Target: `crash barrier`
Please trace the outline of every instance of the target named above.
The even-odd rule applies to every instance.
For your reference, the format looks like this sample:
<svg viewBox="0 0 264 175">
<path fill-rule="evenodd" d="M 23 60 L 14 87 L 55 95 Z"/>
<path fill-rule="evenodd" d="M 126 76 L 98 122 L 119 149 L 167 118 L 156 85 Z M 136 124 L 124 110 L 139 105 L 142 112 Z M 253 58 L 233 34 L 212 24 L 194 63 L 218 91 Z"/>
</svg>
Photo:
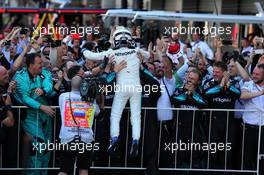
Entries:
<svg viewBox="0 0 264 175">
<path fill-rule="evenodd" d="M 245 112 L 253 112 L 259 116 L 259 124 L 264 117 L 264 112 L 259 111 L 219 109 L 204 109 L 200 110 L 191 108 L 167 108 L 161 110 L 173 110 L 174 115 L 174 119 L 170 121 L 157 121 L 155 114 L 158 108 L 142 107 L 141 135 L 138 158 L 132 160 L 129 155 L 131 144 L 131 134 L 130 113 L 129 108 L 125 108 L 120 124 L 120 143 L 116 155 L 109 156 L 107 153 L 107 148 L 109 144 L 109 128 L 110 124 L 109 119 L 111 107 L 106 107 L 107 115 L 103 118 L 99 119 L 95 119 L 93 127 L 95 140 L 98 146 L 95 150 L 93 146 L 94 157 L 92 162 L 91 169 L 106 170 L 145 170 L 149 166 L 149 162 L 154 160 L 161 171 L 187 171 L 210 172 L 222 172 L 259 174 L 261 167 L 261 161 L 263 156 L 262 133 L 263 131 L 260 125 L 256 126 L 245 124 L 242 119 L 233 118 L 235 115 Z M 25 116 L 26 106 L 13 106 L 16 115 L 17 123 L 16 127 L 17 139 L 16 143 L 17 145 L 16 164 L 12 168 L 3 166 L 4 162 L 2 155 L 4 145 L 1 145 L 0 153 L 0 171 L 14 171 L 41 170 L 59 170 L 59 156 L 60 152 L 54 147 L 51 155 L 49 167 L 40 167 L 36 166 L 28 168 L 23 167 L 21 162 L 22 158 L 22 153 L 21 148 L 23 144 L 21 122 Z M 60 122 L 59 106 L 52 106 L 56 111 L 57 116 L 53 119 L 53 137 L 49 144 L 59 144 L 58 137 Z M 247 162 L 253 158 L 248 155 L 248 150 L 250 145 L 255 145 L 255 163 L 251 164 L 253 166 L 247 166 Z M 248 141 L 252 142 L 253 137 L 257 138 L 251 143 L 247 143 Z M 39 118 L 39 112 L 37 112 L 37 121 Z"/>
</svg>

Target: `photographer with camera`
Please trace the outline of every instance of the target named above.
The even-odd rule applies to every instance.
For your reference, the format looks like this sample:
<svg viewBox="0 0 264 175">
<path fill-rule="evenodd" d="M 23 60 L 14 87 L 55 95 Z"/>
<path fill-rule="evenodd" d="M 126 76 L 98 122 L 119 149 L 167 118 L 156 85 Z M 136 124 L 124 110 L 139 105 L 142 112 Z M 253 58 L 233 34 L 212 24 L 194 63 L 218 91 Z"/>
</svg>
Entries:
<svg viewBox="0 0 264 175">
<path fill-rule="evenodd" d="M 85 144 L 87 149 L 87 144 L 93 145 L 94 138 L 92 129 L 93 125 L 94 116 L 98 115 L 100 111 L 94 99 L 90 99 L 90 102 L 84 100 L 80 93 L 80 88 L 83 78 L 76 74 L 71 80 L 71 92 L 67 92 L 60 95 L 59 100 L 59 104 L 61 113 L 62 127 L 61 125 L 60 135 L 61 143 L 63 144 L 74 145 L 72 144 L 78 145 Z M 88 149 L 82 150 L 62 150 L 61 159 L 60 171 L 59 175 L 69 175 L 73 174 L 74 166 L 75 159 L 77 159 L 77 166 L 79 170 L 79 175 L 88 175 L 88 169 L 89 169 L 92 157 L 92 151 L 97 149 L 93 146 L 89 151 Z"/>
<path fill-rule="evenodd" d="M 11 32 L 2 40 L 0 42 L 0 64 L 6 68 L 8 71 L 12 67 L 16 59 L 18 58 L 19 54 L 23 52 L 25 45 L 21 46 L 22 47 L 22 51 L 18 54 L 17 49 L 17 44 L 13 42 L 13 40 L 18 33 L 21 29 L 22 28 L 13 28 Z"/>
</svg>

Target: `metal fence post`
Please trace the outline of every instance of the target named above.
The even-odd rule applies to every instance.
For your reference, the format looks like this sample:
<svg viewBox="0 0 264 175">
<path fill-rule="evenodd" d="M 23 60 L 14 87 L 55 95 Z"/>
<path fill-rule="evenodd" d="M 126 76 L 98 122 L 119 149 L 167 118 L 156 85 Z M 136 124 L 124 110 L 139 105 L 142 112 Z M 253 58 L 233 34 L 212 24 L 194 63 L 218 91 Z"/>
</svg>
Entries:
<svg viewBox="0 0 264 175">
<path fill-rule="evenodd" d="M 262 126 L 261 128 L 262 122 L 262 118 L 261 111 L 259 111 L 259 116 L 260 114 L 259 119 L 259 126 L 258 141 L 258 146 L 257 161 L 257 175 L 259 175 L 260 165 L 260 157 L 261 159 L 260 154 L 261 140 L 261 132 Z"/>
</svg>

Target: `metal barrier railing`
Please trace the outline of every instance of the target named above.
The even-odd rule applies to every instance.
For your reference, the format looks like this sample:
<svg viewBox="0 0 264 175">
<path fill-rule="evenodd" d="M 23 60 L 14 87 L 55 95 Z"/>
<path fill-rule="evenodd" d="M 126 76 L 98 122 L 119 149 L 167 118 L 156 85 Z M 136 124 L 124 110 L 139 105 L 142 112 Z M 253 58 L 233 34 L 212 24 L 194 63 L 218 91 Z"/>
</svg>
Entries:
<svg viewBox="0 0 264 175">
<path fill-rule="evenodd" d="M 187 161 L 186 156 L 184 160 L 188 164 L 184 166 L 179 166 L 179 159 L 181 163 L 183 159 L 177 157 L 182 156 L 177 147 L 173 153 L 168 153 L 171 157 L 170 161 L 174 163 L 167 166 L 168 167 L 161 166 L 162 162 L 161 158 L 164 151 L 164 146 L 162 134 L 164 132 L 164 122 L 158 122 L 158 134 L 157 132 L 158 140 L 157 145 L 158 149 L 157 153 L 159 170 L 174 171 L 190 171 L 207 172 L 254 173 L 259 174 L 260 166 L 260 160 L 263 156 L 260 151 L 261 147 L 261 138 L 262 128 L 259 124 L 258 131 L 258 137 L 256 161 L 256 167 L 253 169 L 248 169 L 244 168 L 245 150 L 245 137 L 247 129 L 245 124 L 242 125 L 242 138 L 240 147 L 241 159 L 239 168 L 230 168 L 228 150 L 224 148 L 224 166 L 221 168 L 217 168 L 211 167 L 212 160 L 210 156 L 214 156 L 209 148 L 207 151 L 206 157 L 203 149 L 203 157 L 198 159 L 200 162 L 204 161 L 206 165 L 195 167 L 193 164 L 195 160 L 196 152 L 192 148 L 186 152 L 189 157 Z M 192 112 L 192 118 L 187 122 L 190 127 L 191 125 L 191 131 L 189 134 L 190 138 L 189 142 L 192 146 L 197 140 L 197 118 L 201 119 L 202 117 L 204 123 L 209 124 L 201 130 L 208 130 L 208 132 L 204 134 L 206 143 L 211 146 L 212 142 L 210 141 L 215 141 L 214 134 L 215 136 L 215 116 L 216 112 L 227 113 L 223 117 L 226 121 L 225 126 L 224 141 L 227 144 L 229 140 L 230 133 L 234 131 L 233 125 L 229 126 L 233 123 L 233 113 L 237 111 L 244 112 L 254 112 L 259 114 L 260 124 L 264 117 L 264 113 L 260 111 L 218 109 L 204 109 L 200 110 L 196 109 L 168 108 L 164 108 L 164 110 L 173 110 L 175 114 L 171 129 L 175 129 L 171 133 L 173 136 L 167 141 L 174 144 L 179 144 L 179 140 L 181 140 L 178 135 L 182 135 L 180 126 L 187 121 L 181 121 L 182 118 L 186 118 L 189 116 L 181 116 L 179 112 Z M 130 132 L 129 119 L 130 111 L 126 108 L 127 116 L 123 123 L 127 125 L 121 132 L 125 132 L 123 141 L 125 140 L 123 148 L 123 156 L 124 164 L 123 166 L 119 164 L 114 166 L 112 165 L 113 161 L 109 155 L 108 157 L 107 164 L 99 165 L 96 160 L 93 160 L 91 169 L 101 169 L 124 170 L 122 169 L 131 170 L 145 170 L 146 168 L 144 165 L 145 159 L 144 157 L 146 137 L 146 125 L 148 115 L 147 112 L 152 110 L 156 110 L 158 108 L 142 107 L 142 123 L 141 121 L 142 129 L 142 133 L 140 150 L 140 154 L 136 164 L 131 165 L 129 161 L 129 146 L 131 131 Z M 16 167 L 10 168 L 3 167 L 2 152 L 2 144 L 0 151 L 0 173 L 2 169 L 7 171 L 16 170 L 20 171 L 25 170 L 59 170 L 56 160 L 57 156 L 55 149 L 53 150 L 51 160 L 51 166 L 47 167 L 37 167 L 35 163 L 35 168 L 25 168 L 21 166 L 21 154 L 20 149 L 22 145 L 20 140 L 21 132 L 21 111 L 26 109 L 28 107 L 22 106 L 13 106 L 13 108 L 17 110 L 18 114 L 17 119 L 17 133 L 18 137 L 17 144 L 18 151 L 17 154 Z M 57 136 L 57 120 L 55 119 L 53 123 L 53 136 L 52 141 L 55 145 Z M 102 139 L 97 134 L 99 121 L 95 120 L 94 125 L 94 133 L 95 141 Z M 58 106 L 53 106 L 58 112 Z M 37 121 L 39 120 L 38 113 L 37 114 Z M 106 107 L 106 109 L 111 109 L 111 107 Z"/>
</svg>

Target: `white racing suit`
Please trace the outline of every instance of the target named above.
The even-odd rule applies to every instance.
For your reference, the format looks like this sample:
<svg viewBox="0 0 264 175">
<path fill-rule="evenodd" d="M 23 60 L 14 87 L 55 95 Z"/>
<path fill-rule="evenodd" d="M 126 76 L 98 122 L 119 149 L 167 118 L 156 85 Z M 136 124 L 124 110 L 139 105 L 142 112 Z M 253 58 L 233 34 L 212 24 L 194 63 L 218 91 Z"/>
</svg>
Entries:
<svg viewBox="0 0 264 175">
<path fill-rule="evenodd" d="M 124 109 L 128 99 L 130 103 L 131 113 L 132 138 L 139 140 L 140 136 L 141 128 L 141 93 L 142 89 L 140 82 L 139 72 L 140 66 L 140 60 L 137 55 L 137 51 L 144 55 L 145 60 L 149 58 L 149 53 L 140 49 L 136 48 L 134 49 L 130 49 L 126 47 L 122 47 L 115 50 L 110 49 L 104 52 L 96 53 L 89 51 L 84 51 L 84 57 L 93 60 L 103 60 L 105 56 L 114 55 L 115 64 L 119 64 L 123 60 L 125 60 L 128 66 L 117 73 L 116 82 L 115 94 L 112 106 L 110 121 L 110 133 L 111 137 L 119 136 L 120 124 L 120 120 Z"/>
</svg>

